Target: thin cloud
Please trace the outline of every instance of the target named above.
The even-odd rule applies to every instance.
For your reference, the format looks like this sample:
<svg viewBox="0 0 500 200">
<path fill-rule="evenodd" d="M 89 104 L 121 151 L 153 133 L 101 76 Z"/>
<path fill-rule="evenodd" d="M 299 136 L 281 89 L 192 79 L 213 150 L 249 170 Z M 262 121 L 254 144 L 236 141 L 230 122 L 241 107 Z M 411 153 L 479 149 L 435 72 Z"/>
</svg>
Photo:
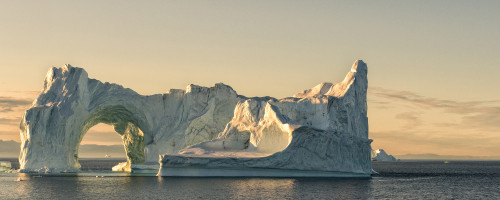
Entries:
<svg viewBox="0 0 500 200">
<path fill-rule="evenodd" d="M 378 87 L 370 87 L 368 94 L 391 101 L 394 101 L 412 105 L 425 110 L 436 109 L 440 109 L 447 113 L 455 114 L 461 116 L 462 120 L 461 123 L 441 123 L 436 125 L 444 127 L 445 126 L 450 127 L 454 126 L 462 128 L 469 128 L 486 130 L 490 131 L 500 129 L 500 110 L 499 101 L 456 101 L 423 96 L 409 91 L 401 91 L 389 90 Z M 402 116 L 409 120 L 419 120 L 414 116 Z M 491 105 L 496 103 L 497 105 Z"/>
<path fill-rule="evenodd" d="M 3 118 L 0 118 L 0 124 L 3 124 L 12 125 L 16 124 L 20 122 L 20 119 Z"/>
<path fill-rule="evenodd" d="M 7 131 L 1 130 L 0 133 L 0 140 L 2 140 L 1 138 L 5 139 L 7 137 L 14 136 L 18 137 L 19 136 L 19 132 L 18 130 L 16 131 Z"/>
<path fill-rule="evenodd" d="M 375 141 L 382 141 L 387 144 L 398 144 L 405 143 L 405 147 L 394 146 L 391 148 L 397 149 L 396 152 L 404 152 L 406 151 L 416 153 L 450 152 L 453 152 L 457 154 L 468 155 L 488 155 L 486 153 L 493 155 L 499 155 L 498 144 L 497 142 L 500 138 L 500 136 L 478 137 L 467 137 L 461 136 L 449 137 L 451 136 L 443 137 L 430 137 L 440 134 L 440 132 L 429 132 L 425 135 L 420 135 L 413 131 L 400 129 L 402 130 L 386 131 L 374 131 L 370 132 L 371 137 L 375 139 Z"/>
<path fill-rule="evenodd" d="M 15 109 L 13 108 L 21 107 L 25 107 L 29 106 L 32 102 L 34 100 L 30 99 L 25 99 L 9 97 L 0 97 L 0 112 L 11 112 Z"/>
<path fill-rule="evenodd" d="M 412 92 L 406 91 L 402 91 L 388 90 L 383 88 L 377 87 L 371 87 L 368 92 L 372 95 L 390 100 L 411 104 L 421 108 L 429 109 L 430 108 L 439 108 L 444 109 L 448 112 L 453 113 L 473 113 L 477 111 L 477 109 L 482 109 L 482 105 L 494 103 L 498 103 L 500 101 L 461 101 L 447 100 L 430 97 L 426 97 Z"/>
<path fill-rule="evenodd" d="M 395 116 L 398 120 L 399 119 L 406 121 L 407 125 L 406 123 L 405 127 L 406 128 L 410 129 L 418 126 L 422 124 L 420 117 L 419 118 L 420 113 L 414 112 L 403 112 L 405 113 L 400 113 Z"/>
<path fill-rule="evenodd" d="M 35 91 L 27 90 L 23 91 L 17 90 L 9 90 L 6 92 L 15 93 L 22 94 L 31 95 L 35 95 L 35 96 L 41 93 L 39 92 L 41 91 Z"/>
<path fill-rule="evenodd" d="M 469 128 L 473 128 L 477 129 L 482 128 L 486 128 L 491 131 L 498 131 L 500 128 L 500 107 L 484 107 L 480 109 L 480 112 L 478 112 L 473 115 L 464 116 L 462 119 L 462 126 L 468 126 Z"/>
<path fill-rule="evenodd" d="M 6 108 L 0 108 L 0 113 L 8 112 L 12 112 L 14 110 L 12 108 L 8 107 Z"/>
</svg>

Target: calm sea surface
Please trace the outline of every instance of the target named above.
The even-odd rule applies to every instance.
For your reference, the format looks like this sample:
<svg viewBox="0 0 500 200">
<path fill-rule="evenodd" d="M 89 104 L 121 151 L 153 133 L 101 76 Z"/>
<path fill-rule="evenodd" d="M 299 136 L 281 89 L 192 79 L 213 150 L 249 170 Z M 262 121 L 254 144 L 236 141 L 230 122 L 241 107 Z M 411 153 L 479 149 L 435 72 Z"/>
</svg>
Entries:
<svg viewBox="0 0 500 200">
<path fill-rule="evenodd" d="M 126 173 L 115 173 L 110 171 L 111 167 L 122 160 L 99 159 L 101 160 L 81 160 L 83 173 L 70 176 L 32 176 L 24 174 L 0 173 L 0 199 L 500 199 L 500 161 L 450 161 L 446 163 L 442 161 L 423 161 L 377 162 L 373 163 L 373 168 L 381 174 L 369 179 L 284 178 L 169 178 L 132 176 Z M 16 181 L 20 177 L 25 181 Z M 13 166 L 18 167 L 17 161 Z M 5 160 L 16 161 L 11 159 L 0 159 Z"/>
</svg>

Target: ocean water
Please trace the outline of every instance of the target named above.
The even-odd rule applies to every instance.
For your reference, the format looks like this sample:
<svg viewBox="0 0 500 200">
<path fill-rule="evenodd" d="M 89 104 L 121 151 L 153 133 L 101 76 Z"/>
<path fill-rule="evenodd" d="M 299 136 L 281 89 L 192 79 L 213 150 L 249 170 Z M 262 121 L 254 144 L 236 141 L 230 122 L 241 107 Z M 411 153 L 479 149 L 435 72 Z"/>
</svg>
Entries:
<svg viewBox="0 0 500 200">
<path fill-rule="evenodd" d="M 24 174 L 0 173 L 0 199 L 500 199 L 500 161 L 450 161 L 446 163 L 442 161 L 413 161 L 391 162 L 373 162 L 373 168 L 380 174 L 368 179 L 297 178 L 171 178 L 134 176 L 127 173 L 118 173 L 109 171 L 111 167 L 122 160 L 101 159 L 97 160 L 81 160 L 83 173 L 61 176 L 37 176 Z M 14 158 L 13 166 L 19 167 Z M 19 177 L 25 181 L 16 181 Z"/>
</svg>

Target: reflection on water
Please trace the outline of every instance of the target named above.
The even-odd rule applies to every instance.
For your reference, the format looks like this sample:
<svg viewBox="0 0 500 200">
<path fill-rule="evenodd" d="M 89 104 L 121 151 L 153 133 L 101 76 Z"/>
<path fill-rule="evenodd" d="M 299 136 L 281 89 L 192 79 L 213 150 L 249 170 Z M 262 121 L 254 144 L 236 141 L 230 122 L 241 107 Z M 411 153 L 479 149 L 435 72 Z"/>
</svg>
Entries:
<svg viewBox="0 0 500 200">
<path fill-rule="evenodd" d="M 22 173 L 18 174 L 0 174 L 0 189 L 1 187 L 0 197 L 15 198 L 60 199 L 82 199 L 110 197 L 122 197 L 137 188 L 134 184 L 142 184 L 141 181 L 146 183 L 145 177 L 131 177 L 115 176 L 111 177 L 79 176 L 46 176 L 38 177 Z M 21 181 L 16 181 L 18 176 L 23 180 Z"/>
<path fill-rule="evenodd" d="M 258 179 L 252 178 L 254 179 L 240 179 L 236 180 L 234 184 L 228 184 L 229 186 L 228 190 L 232 192 L 229 197 L 233 199 L 239 199 L 244 198 L 249 196 L 249 190 L 253 193 L 260 194 L 260 195 L 269 199 L 278 195 L 281 196 L 285 194 L 289 194 L 293 193 L 295 179 Z"/>
<path fill-rule="evenodd" d="M 173 178 L 124 176 L 106 176 L 102 177 L 88 176 L 65 176 L 37 177 L 21 174 L 0 174 L 0 199 L 122 199 L 156 199 L 160 198 L 191 199 L 364 199 L 397 198 L 403 199 L 419 197 L 424 198 L 489 198 L 500 197 L 499 177 L 470 177 L 466 178 L 453 176 L 449 177 L 375 177 L 371 179 L 295 179 L 243 178 Z M 24 181 L 16 181 L 19 175 Z"/>
<path fill-rule="evenodd" d="M 71 176 L 44 176 L 40 177 L 23 174 L 0 173 L 0 199 L 137 199 L 164 199 L 168 198 L 183 199 L 379 199 L 383 198 L 412 199 L 418 198 L 429 199 L 441 198 L 448 199 L 496 199 L 500 198 L 500 162 L 451 162 L 447 164 L 431 162 L 379 163 L 373 167 L 383 175 L 367 179 L 359 179 L 271 178 L 196 178 L 148 177 L 130 176 L 126 173 L 98 172 L 94 171 Z M 24 181 L 16 181 L 19 177 Z"/>
<path fill-rule="evenodd" d="M 245 178 L 176 178 L 120 176 L 105 177 L 79 176 L 56 176 L 36 178 L 24 174 L 12 174 L 8 177 L 0 176 L 0 186 L 2 190 L 0 196 L 10 198 L 69 199 L 122 198 L 163 198 L 174 197 L 184 199 L 210 199 L 214 198 L 243 199 L 327 199 L 331 198 L 348 199 L 365 199 L 371 197 L 371 179 L 293 179 Z M 15 182 L 17 175 L 25 181 Z"/>
<path fill-rule="evenodd" d="M 328 199 L 334 198 L 345 199 L 364 199 L 369 198 L 372 190 L 371 183 L 372 179 L 324 179 L 306 178 L 302 179 L 270 178 L 172 178 L 158 178 L 161 186 L 160 189 L 170 191 L 169 194 L 177 197 L 196 198 L 219 198 L 223 197 L 231 199 L 253 199 L 257 198 L 262 199 Z"/>
<path fill-rule="evenodd" d="M 295 181 L 294 196 L 291 198 L 305 198 L 309 199 L 314 198 L 326 199 L 330 198 L 343 199 L 364 199 L 368 198 L 371 193 L 371 179 L 319 179 L 299 179 Z M 311 191 L 311 193 L 303 193 L 300 191 Z"/>
</svg>

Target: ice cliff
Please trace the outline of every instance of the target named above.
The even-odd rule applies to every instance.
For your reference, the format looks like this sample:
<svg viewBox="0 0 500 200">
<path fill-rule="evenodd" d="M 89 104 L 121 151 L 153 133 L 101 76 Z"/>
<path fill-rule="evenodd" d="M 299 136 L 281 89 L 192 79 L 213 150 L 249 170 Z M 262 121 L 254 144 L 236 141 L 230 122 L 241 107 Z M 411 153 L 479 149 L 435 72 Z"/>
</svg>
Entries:
<svg viewBox="0 0 500 200">
<path fill-rule="evenodd" d="M 256 97 L 250 98 L 239 95 L 229 86 L 219 83 L 212 87 L 203 87 L 189 84 L 185 90 L 171 89 L 168 93 L 145 96 L 116 84 L 106 83 L 90 78 L 85 70 L 67 65 L 61 68 L 51 68 L 46 77 L 42 91 L 31 107 L 26 111 L 20 124 L 21 141 L 20 167 L 22 171 L 54 172 L 78 170 L 80 166 L 78 162 L 78 147 L 86 132 L 93 126 L 99 123 L 111 124 L 122 138 L 128 162 L 116 167 L 128 171 L 158 164 L 159 154 L 161 167 L 160 174 L 167 168 L 191 167 L 214 168 L 262 168 L 290 170 L 306 170 L 348 172 L 362 174 L 371 174 L 370 153 L 371 149 L 368 137 L 368 127 L 366 98 L 367 84 L 367 68 L 365 63 L 358 59 L 354 64 L 344 80 L 338 84 L 324 83 L 288 98 Z"/>
<path fill-rule="evenodd" d="M 393 156 L 388 154 L 382 149 L 378 149 L 376 150 L 372 150 L 372 160 L 375 161 L 399 161 Z"/>
</svg>

